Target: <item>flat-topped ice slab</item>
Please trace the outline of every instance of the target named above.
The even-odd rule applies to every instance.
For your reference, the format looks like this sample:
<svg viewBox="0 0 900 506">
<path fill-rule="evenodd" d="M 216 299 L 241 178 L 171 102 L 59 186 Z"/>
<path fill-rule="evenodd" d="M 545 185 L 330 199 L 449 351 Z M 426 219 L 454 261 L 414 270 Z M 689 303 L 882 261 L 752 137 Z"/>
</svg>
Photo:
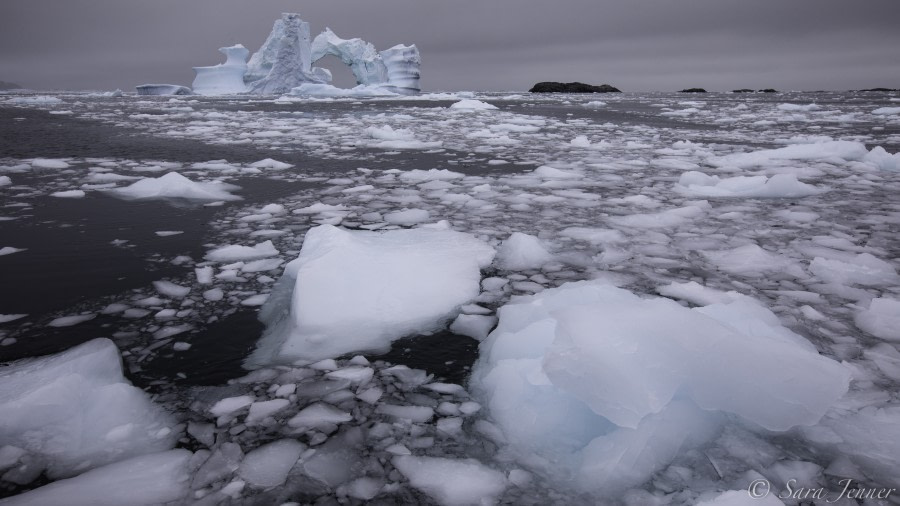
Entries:
<svg viewBox="0 0 900 506">
<path fill-rule="evenodd" d="M 851 369 L 818 353 L 808 341 L 781 325 L 776 315 L 751 298 L 735 294 L 729 300 L 691 309 L 665 298 L 642 298 L 629 291 L 596 281 L 574 282 L 514 301 L 498 310 L 499 325 L 481 345 L 481 356 L 470 381 L 514 448 L 559 461 L 583 478 L 582 485 L 588 489 L 637 485 L 645 481 L 680 453 L 713 437 L 722 412 L 773 432 L 815 424 L 848 390 Z"/>
<path fill-rule="evenodd" d="M 54 355 L 17 361 L 0 368 L 0 443 L 22 449 L 34 461 L 29 466 L 43 468 L 51 478 L 68 477 L 88 469 L 142 454 L 167 450 L 174 444 L 174 421 L 168 413 L 153 403 L 148 395 L 132 385 L 124 378 L 118 350 L 111 340 L 99 338 Z"/>
<path fill-rule="evenodd" d="M 386 350 L 391 341 L 408 335 L 436 330 L 454 316 L 458 307 L 478 295 L 482 268 L 490 265 L 494 255 L 493 248 L 471 235 L 449 230 L 419 228 L 383 232 L 351 231 L 324 224 L 308 231 L 298 258 L 289 263 L 260 315 L 268 330 L 247 362 L 248 367 L 297 360 L 317 360 L 361 350 Z"/>
</svg>

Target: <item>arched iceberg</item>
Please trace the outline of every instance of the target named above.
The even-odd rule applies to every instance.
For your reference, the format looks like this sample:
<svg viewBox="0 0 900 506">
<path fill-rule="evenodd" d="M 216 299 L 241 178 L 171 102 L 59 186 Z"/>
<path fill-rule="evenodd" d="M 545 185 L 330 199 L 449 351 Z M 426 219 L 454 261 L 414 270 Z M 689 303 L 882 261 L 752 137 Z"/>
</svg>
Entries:
<svg viewBox="0 0 900 506">
<path fill-rule="evenodd" d="M 247 88 L 244 82 L 244 77 L 248 67 L 246 62 L 249 52 L 242 44 L 219 48 L 219 52 L 223 53 L 226 57 L 226 62 L 218 65 L 205 67 L 194 67 L 196 75 L 192 85 L 194 93 L 202 95 L 213 95 L 243 93 L 247 92 Z"/>
</svg>

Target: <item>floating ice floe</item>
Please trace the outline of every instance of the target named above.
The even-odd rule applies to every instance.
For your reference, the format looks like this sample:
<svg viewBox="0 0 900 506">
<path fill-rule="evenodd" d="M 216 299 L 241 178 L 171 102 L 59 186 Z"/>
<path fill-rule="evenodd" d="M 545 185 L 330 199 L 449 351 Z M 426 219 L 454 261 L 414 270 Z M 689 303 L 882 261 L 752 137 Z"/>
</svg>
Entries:
<svg viewBox="0 0 900 506">
<path fill-rule="evenodd" d="M 731 301 L 688 310 L 669 299 L 643 299 L 628 291 L 598 282 L 575 282 L 515 301 L 498 310 L 499 325 L 481 345 L 481 357 L 473 372 L 472 387 L 481 396 L 514 452 L 546 476 L 562 477 L 571 472 L 582 490 L 617 490 L 640 484 L 682 452 L 714 438 L 723 419 L 718 412 L 734 414 L 753 426 L 776 432 L 817 423 L 831 406 L 847 392 L 851 370 L 819 354 L 808 341 L 782 326 L 774 314 L 748 297 L 735 295 Z"/>
<path fill-rule="evenodd" d="M 11 470 L 2 478 L 21 484 L 29 483 L 44 471 L 51 478 L 69 477 L 89 469 L 139 455 L 166 450 L 172 447 L 176 435 L 172 429 L 175 423 L 170 415 L 152 402 L 147 394 L 131 385 L 123 376 L 121 362 L 116 346 L 109 339 L 99 338 L 80 345 L 59 354 L 13 362 L 0 368 L 0 442 L 24 450 L 23 455 L 10 465 Z"/>
<path fill-rule="evenodd" d="M 741 176 L 722 178 L 695 171 L 690 171 L 682 174 L 674 188 L 680 193 L 691 196 L 710 197 L 793 198 L 819 194 L 826 190 L 799 181 L 795 175 L 787 174 L 777 174 L 771 177 L 761 176 Z"/>
<path fill-rule="evenodd" d="M 4 256 L 28 250 L 26 249 L 28 248 L 18 248 L 9 246 L 5 246 L 7 247 L 0 248 L 0 256 Z"/>
<path fill-rule="evenodd" d="M 888 298 L 876 298 L 872 299 L 868 307 L 858 311 L 855 316 L 855 323 L 861 329 L 879 338 L 892 341 L 900 341 L 900 300 Z"/>
<path fill-rule="evenodd" d="M 112 194 L 129 199 L 153 199 L 176 198 L 195 200 L 228 201 L 241 199 L 241 197 L 229 193 L 240 188 L 227 183 L 211 182 L 194 182 L 176 172 L 171 172 L 157 178 L 144 178 L 126 187 L 107 190 Z"/>
<path fill-rule="evenodd" d="M 718 167 L 730 167 L 747 168 L 764 165 L 772 160 L 815 160 L 833 158 L 837 158 L 849 161 L 860 160 L 864 158 L 868 151 L 863 143 L 852 141 L 829 141 L 825 142 L 790 145 L 782 148 L 763 150 L 746 153 L 741 153 L 709 158 L 708 163 Z"/>
<path fill-rule="evenodd" d="M 50 194 L 50 196 L 60 198 L 81 198 L 85 197 L 86 193 L 82 190 L 68 190 L 64 191 L 60 191 L 56 192 Z"/>
<path fill-rule="evenodd" d="M 255 260 L 278 255 L 279 252 L 271 241 L 264 241 L 253 246 L 233 245 L 224 246 L 210 251 L 205 255 L 205 259 L 218 262 L 233 262 L 249 260 Z"/>
<path fill-rule="evenodd" d="M 462 305 L 479 294 L 480 269 L 489 265 L 494 256 L 494 249 L 470 235 L 449 230 L 427 229 L 394 230 L 382 233 L 343 230 L 327 224 L 308 230 L 298 258 L 287 265 L 284 273 L 259 316 L 268 327 L 256 350 L 247 360 L 249 367 L 300 359 L 316 360 L 362 350 L 385 350 L 392 341 L 408 335 L 436 330 Z"/>
<path fill-rule="evenodd" d="M 499 108 L 483 101 L 472 99 L 464 99 L 450 105 L 450 109 L 461 110 L 468 110 L 472 111 L 479 110 L 496 110 Z"/>
<path fill-rule="evenodd" d="M 168 503 L 184 499 L 190 491 L 188 474 L 191 470 L 192 453 L 183 448 L 137 456 L 88 471 L 75 477 L 55 482 L 1 501 L 4 506 L 70 506 L 74 504 L 88 504 L 96 506 L 143 506 Z"/>
</svg>

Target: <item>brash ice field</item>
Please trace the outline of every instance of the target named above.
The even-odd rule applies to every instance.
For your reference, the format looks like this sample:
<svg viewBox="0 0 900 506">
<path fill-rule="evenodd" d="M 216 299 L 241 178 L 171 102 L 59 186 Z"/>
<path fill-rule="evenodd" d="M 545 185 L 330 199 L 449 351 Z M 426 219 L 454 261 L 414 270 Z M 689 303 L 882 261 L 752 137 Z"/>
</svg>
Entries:
<svg viewBox="0 0 900 506">
<path fill-rule="evenodd" d="M 900 99 L 896 92 L 535 94 L 474 92 L 324 96 L 309 93 L 151 96 L 116 93 L 21 93 L 0 94 L 0 273 L 0 497 L 0 504 L 631 504 L 800 504 L 794 493 L 824 494 L 836 504 L 876 504 L 900 484 L 900 351 Z"/>
</svg>

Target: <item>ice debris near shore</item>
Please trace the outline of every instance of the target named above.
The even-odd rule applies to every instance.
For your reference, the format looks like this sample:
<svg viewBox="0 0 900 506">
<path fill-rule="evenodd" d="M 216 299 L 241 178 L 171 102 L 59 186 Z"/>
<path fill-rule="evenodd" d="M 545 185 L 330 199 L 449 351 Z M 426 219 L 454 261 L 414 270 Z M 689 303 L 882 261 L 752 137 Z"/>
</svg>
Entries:
<svg viewBox="0 0 900 506">
<path fill-rule="evenodd" d="M 283 94 L 329 96 L 347 95 L 356 96 L 410 95 L 419 93 L 420 66 L 421 61 L 417 46 L 397 45 L 379 52 L 373 45 L 358 38 L 342 39 L 328 28 L 311 40 L 309 23 L 302 20 L 298 14 L 285 13 L 275 22 L 271 32 L 259 50 L 246 61 L 248 51 L 240 44 L 218 49 L 228 58 L 224 64 L 206 67 L 195 67 L 196 76 L 193 85 L 193 92 L 202 95 L 216 95 L 245 93 L 260 94 Z M 327 55 L 335 55 L 352 70 L 359 86 L 349 90 L 344 90 L 331 86 L 332 76 L 328 69 L 313 67 L 314 63 Z M 175 87 L 167 88 L 155 84 L 138 87 L 140 94 L 179 94 L 185 91 Z"/>
<path fill-rule="evenodd" d="M 119 351 L 110 339 L 98 338 L 58 354 L 13 362 L 0 368 L 0 453 L 10 458 L 0 459 L 0 481 L 26 485 L 43 473 L 53 479 L 66 478 L 96 467 L 145 454 L 169 450 L 175 443 L 174 419 L 164 410 L 153 403 L 148 395 L 124 379 Z"/>
<path fill-rule="evenodd" d="M 623 289 L 592 280 L 571 283 L 511 302 L 498 311 L 499 325 L 481 345 L 481 356 L 473 372 L 471 387 L 483 400 L 515 452 L 551 477 L 570 473 L 583 490 L 622 489 L 641 484 L 683 452 L 714 438 L 727 412 L 750 425 L 770 431 L 785 431 L 794 427 L 814 425 L 848 390 L 851 369 L 819 354 L 807 340 L 784 327 L 773 313 L 749 297 L 734 294 L 730 301 L 688 309 L 667 298 L 641 298 Z M 549 462 L 567 463 L 557 470 Z"/>
<path fill-rule="evenodd" d="M 298 258 L 288 264 L 259 317 L 268 326 L 255 351 L 245 363 L 256 368 L 270 363 L 331 358 L 350 352 L 368 350 L 385 350 L 392 341 L 408 335 L 437 330 L 449 319 L 455 316 L 454 311 L 477 296 L 480 288 L 481 269 L 489 266 L 496 252 L 492 247 L 468 234 L 435 228 L 400 229 L 385 232 L 349 231 L 326 224 L 308 230 Z"/>
</svg>

